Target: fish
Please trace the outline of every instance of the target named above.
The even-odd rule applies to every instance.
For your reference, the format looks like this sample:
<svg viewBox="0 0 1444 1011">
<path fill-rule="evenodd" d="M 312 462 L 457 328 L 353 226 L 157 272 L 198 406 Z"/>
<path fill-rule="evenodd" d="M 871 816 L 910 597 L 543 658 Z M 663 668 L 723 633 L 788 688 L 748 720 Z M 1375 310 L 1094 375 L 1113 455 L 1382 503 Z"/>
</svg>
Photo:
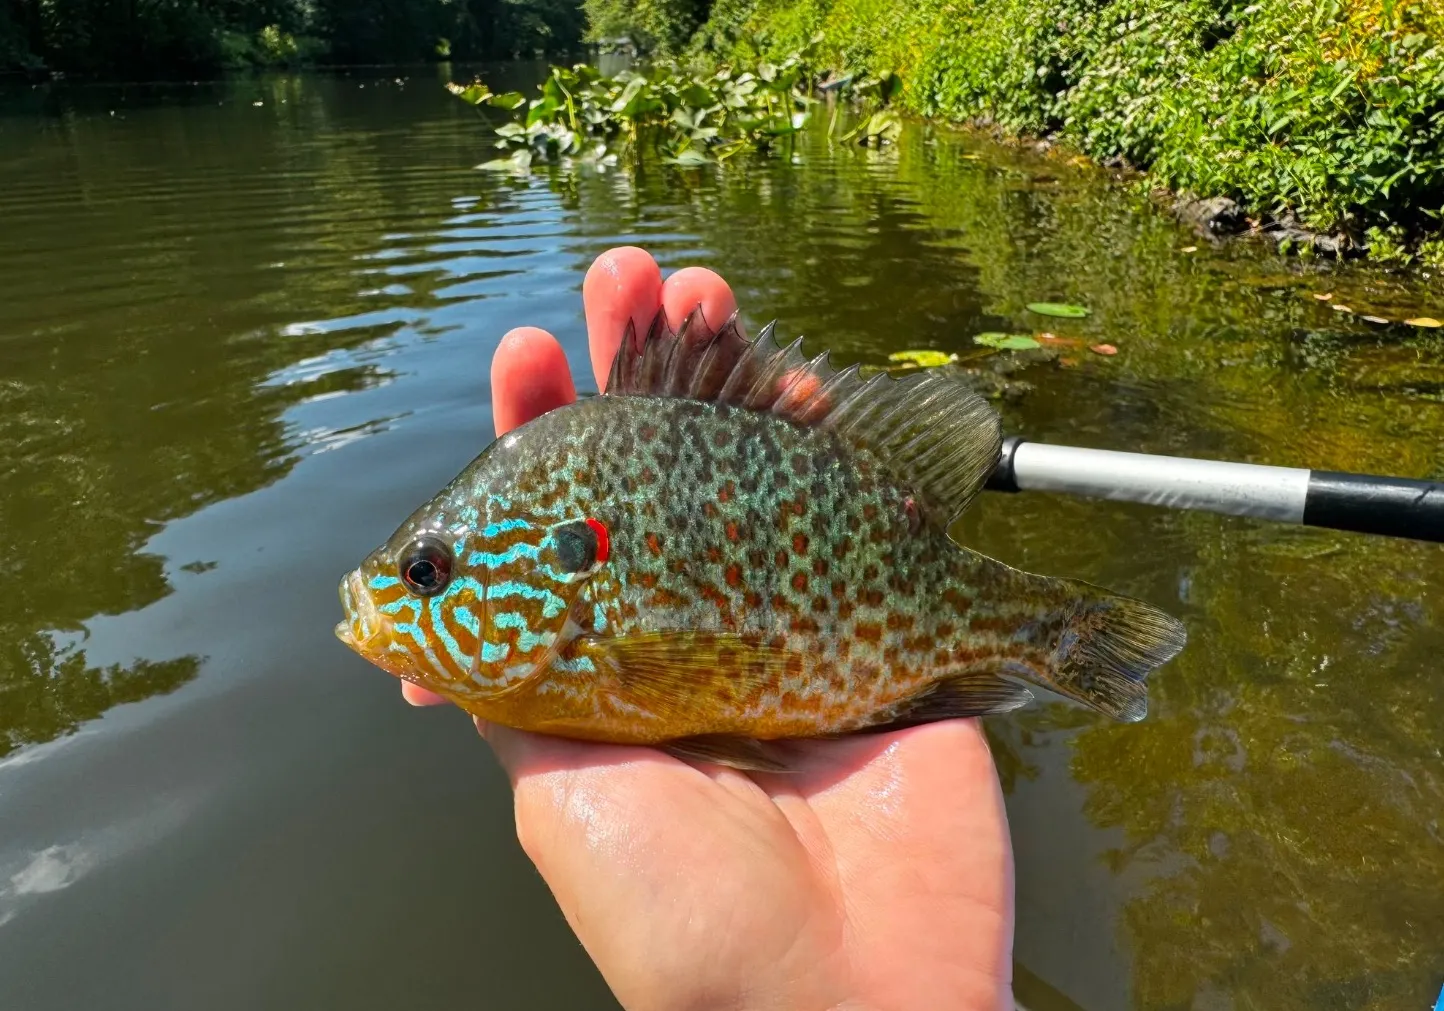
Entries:
<svg viewBox="0 0 1444 1011">
<path fill-rule="evenodd" d="M 1123 723 L 1141 721 L 1148 711 L 1147 676 L 1182 651 L 1187 637 L 1183 623 L 1150 604 L 1082 581 L 1027 573 L 966 547 L 949 534 L 999 461 L 1003 436 L 997 412 L 957 376 L 936 369 L 901 377 L 833 366 L 828 352 L 807 358 L 800 338 L 783 346 L 773 322 L 749 339 L 734 317 L 714 332 L 696 310 L 674 331 L 660 313 L 643 335 L 628 324 L 603 392 L 552 410 L 497 438 L 339 583 L 344 616 L 334 631 L 370 664 L 436 693 L 491 723 L 570 739 L 653 746 L 676 756 L 761 772 L 788 766 L 780 750 L 795 741 L 881 732 L 947 719 L 1004 714 L 1031 703 L 1039 688 Z"/>
</svg>

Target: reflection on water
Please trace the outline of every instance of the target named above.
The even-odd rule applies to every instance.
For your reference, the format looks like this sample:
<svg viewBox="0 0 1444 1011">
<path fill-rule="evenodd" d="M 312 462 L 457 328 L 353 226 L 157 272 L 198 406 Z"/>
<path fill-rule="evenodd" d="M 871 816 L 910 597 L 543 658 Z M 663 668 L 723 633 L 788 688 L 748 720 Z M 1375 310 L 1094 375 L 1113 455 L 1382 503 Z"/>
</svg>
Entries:
<svg viewBox="0 0 1444 1011">
<path fill-rule="evenodd" d="M 854 152 L 813 134 L 789 157 L 737 165 L 722 175 L 661 169 L 519 179 L 472 171 L 488 154 L 475 112 L 448 98 L 432 69 L 270 78 L 188 88 L 29 90 L 0 105 L 0 558 L 9 599 L 0 620 L 0 1006 L 450 1006 L 483 998 L 499 1006 L 610 1007 L 610 999 L 511 839 L 506 786 L 456 713 L 405 711 L 391 685 L 333 641 L 335 579 L 490 439 L 486 367 L 500 333 L 524 322 L 554 329 L 588 389 L 578 288 L 593 255 L 619 242 L 646 245 L 668 269 L 700 261 L 728 275 L 753 325 L 771 317 L 857 361 L 917 346 L 968 352 L 976 332 L 1039 328 L 1027 301 L 1082 301 L 1094 314 L 1046 328 L 1121 351 L 1025 368 L 1026 396 L 1000 405 L 1011 430 L 1064 443 L 1444 478 L 1444 342 L 1412 328 L 1374 326 L 1310 296 L 1318 292 L 1384 318 L 1440 313 L 1444 292 L 1425 283 L 1265 259 L 1243 246 L 1211 250 L 1063 159 L 1033 159 L 919 126 L 892 152 Z M 1444 978 L 1444 848 L 1438 731 L 1444 723 L 1444 558 L 1439 548 L 1062 498 L 985 496 L 959 527 L 968 543 L 1028 569 L 1086 578 L 1157 602 L 1188 620 L 1191 648 L 1158 678 L 1148 722 L 1119 728 L 1059 705 L 991 723 L 1019 855 L 1018 996 L 1031 1010 L 1426 1007 Z"/>
</svg>

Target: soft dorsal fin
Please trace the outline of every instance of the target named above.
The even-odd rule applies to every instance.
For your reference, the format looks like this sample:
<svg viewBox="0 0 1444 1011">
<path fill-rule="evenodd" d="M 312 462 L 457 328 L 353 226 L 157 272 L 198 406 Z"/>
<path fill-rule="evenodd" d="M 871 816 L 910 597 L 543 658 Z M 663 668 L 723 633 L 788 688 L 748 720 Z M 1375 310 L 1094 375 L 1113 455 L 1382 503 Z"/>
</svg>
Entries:
<svg viewBox="0 0 1444 1011">
<path fill-rule="evenodd" d="M 871 450 L 918 496 L 925 511 L 946 527 L 969 505 L 997 464 L 1002 440 L 998 415 L 984 399 L 958 379 L 933 370 L 897 378 L 883 372 L 864 380 L 857 365 L 839 371 L 832 368 L 827 351 L 808 360 L 801 350 L 801 338 L 784 347 L 775 338 L 775 324 L 768 324 L 754 341 L 743 336 L 735 315 L 715 334 L 708 335 L 697 309 L 674 335 L 660 312 L 639 345 L 629 324 L 606 384 L 606 395 L 676 397 L 720 403 L 779 414 L 800 425 L 832 429 L 854 445 Z"/>
</svg>

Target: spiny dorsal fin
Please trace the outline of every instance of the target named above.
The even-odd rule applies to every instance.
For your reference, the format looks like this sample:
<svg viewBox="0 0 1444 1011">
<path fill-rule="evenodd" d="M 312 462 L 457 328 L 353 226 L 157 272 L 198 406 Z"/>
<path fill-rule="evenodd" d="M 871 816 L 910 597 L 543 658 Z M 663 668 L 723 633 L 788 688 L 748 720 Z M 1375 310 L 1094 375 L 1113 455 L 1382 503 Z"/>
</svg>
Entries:
<svg viewBox="0 0 1444 1011">
<path fill-rule="evenodd" d="M 958 379 L 933 371 L 896 378 L 884 372 L 864 380 L 857 365 L 835 371 L 826 352 L 809 359 L 803 354 L 801 337 L 785 347 L 776 340 L 775 323 L 767 325 L 754 341 L 743 336 L 734 314 L 714 335 L 709 333 L 698 308 L 673 334 L 660 312 L 639 347 L 629 324 L 605 386 L 607 395 L 675 397 L 714 402 L 779 414 L 798 424 L 832 429 L 857 447 L 869 449 L 919 494 L 924 511 L 945 527 L 953 521 L 981 489 L 999 459 L 1002 438 L 999 418 L 988 403 Z"/>
</svg>

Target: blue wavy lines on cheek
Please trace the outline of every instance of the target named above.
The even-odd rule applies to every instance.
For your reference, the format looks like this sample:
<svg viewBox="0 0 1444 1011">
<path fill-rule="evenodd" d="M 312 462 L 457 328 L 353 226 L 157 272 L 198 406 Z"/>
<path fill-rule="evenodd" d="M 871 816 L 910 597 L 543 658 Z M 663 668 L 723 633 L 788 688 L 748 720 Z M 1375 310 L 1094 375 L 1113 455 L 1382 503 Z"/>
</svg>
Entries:
<svg viewBox="0 0 1444 1011">
<path fill-rule="evenodd" d="M 481 650 L 481 662 L 487 664 L 495 664 L 503 661 L 510 655 L 510 644 L 503 644 L 499 645 L 484 641 Z"/>
<path fill-rule="evenodd" d="M 453 617 L 456 622 L 474 637 L 481 638 L 480 619 L 465 605 L 459 605 L 452 610 Z"/>
<path fill-rule="evenodd" d="M 488 524 L 481 532 L 484 537 L 491 538 L 512 530 L 532 530 L 532 525 L 529 521 L 519 518 L 509 518 L 497 522 Z"/>
<path fill-rule="evenodd" d="M 556 658 L 551 665 L 557 670 L 570 673 L 595 673 L 596 668 L 592 658 L 585 656 L 579 656 L 571 659 Z"/>
<path fill-rule="evenodd" d="M 601 602 L 594 603 L 593 624 L 593 630 L 597 632 L 605 631 L 607 624 L 606 610 Z"/>
<path fill-rule="evenodd" d="M 379 574 L 371 577 L 368 584 L 371 589 L 378 591 L 385 590 L 400 584 L 400 579 L 394 576 Z"/>
<path fill-rule="evenodd" d="M 535 560 L 538 556 L 539 550 L 538 546 L 524 542 L 518 542 L 503 552 L 495 553 L 480 551 L 472 552 L 467 558 L 467 566 L 493 568 L 503 566 L 517 561 L 523 558 Z"/>
<path fill-rule="evenodd" d="M 385 604 L 378 608 L 380 613 L 392 616 L 399 616 L 403 611 L 408 612 L 410 619 L 414 621 L 419 615 L 419 598 L 405 597 Z"/>
<path fill-rule="evenodd" d="M 432 625 L 436 635 L 451 658 L 457 665 L 466 668 L 470 663 L 470 658 L 461 648 L 445 624 L 443 609 L 448 596 L 440 596 L 429 599 L 429 608 Z"/>
<path fill-rule="evenodd" d="M 564 600 L 550 591 L 517 581 L 506 581 L 487 588 L 486 598 L 488 601 L 505 599 L 518 596 L 528 599 L 543 601 L 543 616 L 549 618 L 556 617 L 565 611 L 567 605 Z"/>
<path fill-rule="evenodd" d="M 544 648 L 549 647 L 556 637 L 556 631 L 544 631 L 538 634 L 532 632 L 524 616 L 517 612 L 509 611 L 495 614 L 493 621 L 496 627 L 517 630 L 517 648 L 524 653 L 529 653 L 540 647 Z"/>
</svg>

